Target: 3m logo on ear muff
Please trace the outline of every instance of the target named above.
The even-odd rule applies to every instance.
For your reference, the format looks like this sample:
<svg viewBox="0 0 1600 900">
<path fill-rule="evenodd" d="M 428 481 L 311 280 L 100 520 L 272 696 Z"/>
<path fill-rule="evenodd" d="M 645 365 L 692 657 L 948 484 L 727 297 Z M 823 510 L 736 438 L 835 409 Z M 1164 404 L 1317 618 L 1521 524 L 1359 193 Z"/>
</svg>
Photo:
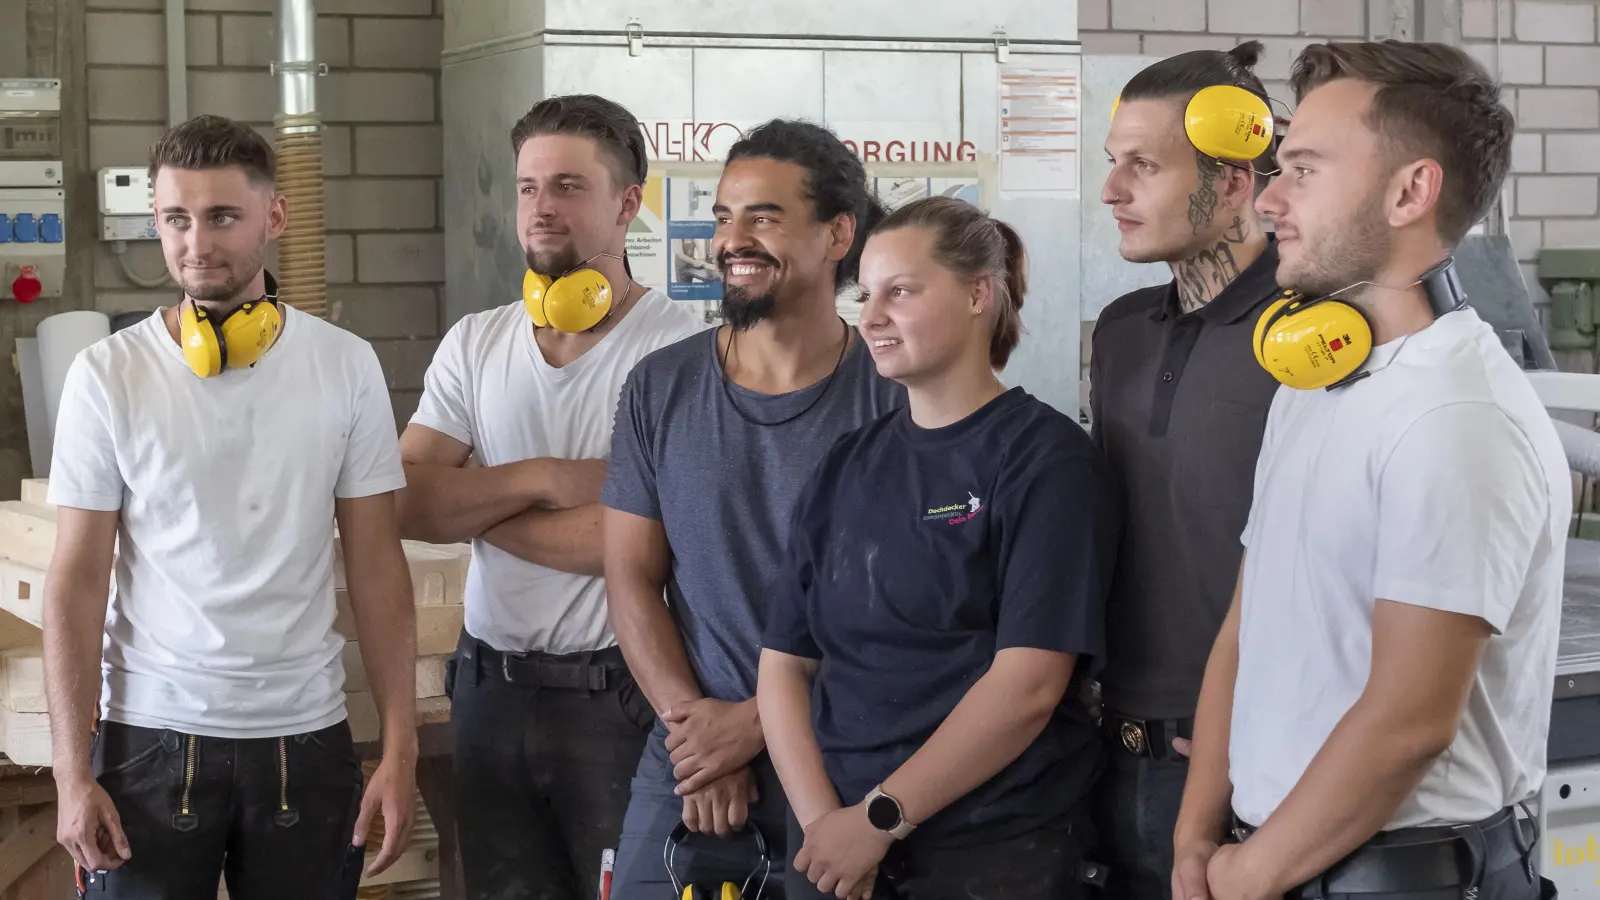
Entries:
<svg viewBox="0 0 1600 900">
<path fill-rule="evenodd" d="M 1202 89 L 1191 98 L 1184 112 L 1185 132 L 1191 143 L 1202 153 L 1220 159 L 1239 161 L 1255 160 L 1272 145 L 1275 123 L 1267 102 L 1249 90 L 1232 85 L 1216 85 Z M 1120 105 L 1120 94 L 1113 102 L 1112 113 L 1114 117 Z"/>
<path fill-rule="evenodd" d="M 247 368 L 257 363 L 273 345 L 282 331 L 283 321 L 274 297 L 270 295 L 260 300 L 250 301 L 221 316 L 216 316 L 192 301 L 180 306 L 179 314 L 180 342 L 184 358 L 193 372 L 200 377 L 213 377 L 228 369 Z"/>
<path fill-rule="evenodd" d="M 1372 349 L 1371 328 L 1364 315 L 1353 306 L 1335 300 L 1309 299 L 1287 289 L 1259 318 L 1254 332 L 1253 347 L 1257 362 L 1281 383 L 1296 389 L 1313 390 L 1334 385 L 1355 374 L 1366 360 Z"/>
</svg>

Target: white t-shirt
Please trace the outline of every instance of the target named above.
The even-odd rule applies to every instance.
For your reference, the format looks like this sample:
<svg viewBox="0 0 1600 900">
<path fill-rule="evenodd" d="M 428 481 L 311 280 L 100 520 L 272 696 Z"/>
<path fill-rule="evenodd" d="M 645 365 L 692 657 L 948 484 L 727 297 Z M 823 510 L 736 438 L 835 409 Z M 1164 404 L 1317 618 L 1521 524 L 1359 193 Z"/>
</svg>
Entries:
<svg viewBox="0 0 1600 900">
<path fill-rule="evenodd" d="M 463 317 L 446 334 L 425 376 L 425 390 L 411 423 L 431 428 L 470 446 L 477 461 L 489 467 L 533 458 L 608 459 L 615 411 L 622 384 L 634 365 L 649 353 L 706 328 L 697 316 L 652 289 L 592 348 L 565 367 L 552 368 L 536 344 L 533 326 L 520 301 Z M 563 572 L 535 564 L 474 538 L 465 597 L 465 627 L 470 634 L 500 651 L 562 654 L 603 649 L 616 643 L 608 621 L 602 577 Z"/>
<path fill-rule="evenodd" d="M 367 496 L 403 488 L 394 415 L 381 368 L 371 345 L 347 331 L 285 305 L 283 334 L 255 366 L 203 379 L 190 372 L 160 312 L 81 351 L 66 375 L 56 428 L 48 500 L 58 506 L 121 511 L 114 592 L 105 623 L 102 706 L 104 718 L 132 725 L 227 738 L 275 737 L 321 729 L 345 719 L 340 636 L 334 632 L 334 499 Z"/>
<path fill-rule="evenodd" d="M 1234 811 L 1244 822 L 1259 826 L 1279 807 L 1367 683 L 1370 668 L 1375 598 L 1484 618 L 1494 630 L 1480 663 L 1456 738 L 1386 825 L 1386 829 L 1477 821 L 1532 795 L 1543 780 L 1560 621 L 1566 530 L 1571 515 L 1571 476 L 1551 418 L 1494 333 L 1470 308 L 1445 315 L 1421 332 L 1374 349 L 1365 379 L 1334 392 L 1280 388 L 1271 407 L 1257 470 L 1253 506 L 1243 539 L 1247 552 L 1242 584 L 1240 659 L 1233 704 L 1230 759 Z"/>
</svg>

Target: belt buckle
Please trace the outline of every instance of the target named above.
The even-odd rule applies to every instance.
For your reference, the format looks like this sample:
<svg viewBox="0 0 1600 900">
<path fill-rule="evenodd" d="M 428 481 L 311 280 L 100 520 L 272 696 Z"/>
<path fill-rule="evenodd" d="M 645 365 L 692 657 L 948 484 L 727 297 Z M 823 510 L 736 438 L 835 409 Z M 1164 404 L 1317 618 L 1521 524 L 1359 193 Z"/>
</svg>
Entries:
<svg viewBox="0 0 1600 900">
<path fill-rule="evenodd" d="M 501 669 L 504 680 L 509 684 L 515 684 L 510 669 L 510 663 L 514 658 L 519 661 L 525 658 L 527 654 L 521 654 L 506 652 L 501 652 Z"/>
<path fill-rule="evenodd" d="M 1146 723 L 1142 720 L 1118 716 L 1118 737 L 1123 747 L 1129 752 L 1137 756 L 1144 756 L 1151 755 L 1148 743 L 1148 733 Z"/>
</svg>

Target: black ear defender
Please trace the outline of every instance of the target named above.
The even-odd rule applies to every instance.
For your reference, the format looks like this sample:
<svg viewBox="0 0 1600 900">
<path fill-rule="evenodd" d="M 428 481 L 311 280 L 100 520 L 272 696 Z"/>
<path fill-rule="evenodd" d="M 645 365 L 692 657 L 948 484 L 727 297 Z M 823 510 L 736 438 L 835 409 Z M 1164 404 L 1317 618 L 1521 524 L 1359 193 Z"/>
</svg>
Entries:
<svg viewBox="0 0 1600 900">
<path fill-rule="evenodd" d="M 760 900 L 771 871 L 772 860 L 764 834 L 753 821 L 748 823 L 742 833 L 752 835 L 758 860 L 740 885 L 727 881 L 708 884 L 686 879 L 680 881 L 675 866 L 675 851 L 692 833 L 681 820 L 669 835 L 663 847 L 663 861 L 678 900 Z M 756 892 L 747 896 L 753 882 Z"/>
</svg>

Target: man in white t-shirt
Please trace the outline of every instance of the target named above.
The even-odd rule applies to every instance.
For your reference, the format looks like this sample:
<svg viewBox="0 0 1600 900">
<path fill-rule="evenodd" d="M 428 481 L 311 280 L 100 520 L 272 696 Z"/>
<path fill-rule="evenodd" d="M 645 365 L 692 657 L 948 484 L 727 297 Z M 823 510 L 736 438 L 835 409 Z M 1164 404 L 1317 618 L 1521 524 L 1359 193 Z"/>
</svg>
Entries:
<svg viewBox="0 0 1600 900">
<path fill-rule="evenodd" d="M 1494 201 L 1508 166 L 1514 122 L 1491 78 L 1468 54 L 1443 44 L 1380 43 L 1310 45 L 1295 64 L 1292 81 L 1300 105 L 1277 156 L 1283 171 L 1258 200 L 1258 209 L 1277 224 L 1280 284 L 1313 299 L 1339 295 L 1262 334 L 1268 367 L 1284 381 L 1268 415 L 1236 599 L 1212 653 L 1201 692 L 1188 788 L 1175 835 L 1175 900 L 1255 900 L 1268 897 L 1398 897 L 1537 898 L 1532 827 L 1515 814 L 1543 780 L 1571 499 L 1569 470 L 1553 425 L 1524 375 L 1439 266 Z M 1351 374 L 1328 385 L 1314 374 L 1349 367 Z M 1298 355 L 1279 355 L 1274 342 L 1293 344 Z"/>
<path fill-rule="evenodd" d="M 413 600 L 397 524 L 394 492 L 403 486 L 392 407 L 376 355 L 366 341 L 276 300 L 275 283 L 262 266 L 268 245 L 287 223 L 271 146 L 249 127 L 216 116 L 200 116 L 172 128 L 150 151 L 156 223 L 170 274 L 184 293 L 170 306 L 80 352 L 66 376 L 55 433 L 48 499 L 57 507 L 57 539 L 44 593 L 45 670 L 59 801 L 58 837 L 80 867 L 83 886 L 114 898 L 214 898 L 223 873 L 236 898 L 353 897 L 363 869 L 366 830 L 381 808 L 386 836 L 370 872 L 386 870 L 405 846 L 412 823 L 416 757 Z M 341 636 L 335 632 L 335 523 L 362 656 L 381 716 L 383 759 L 366 790 L 345 714 Z"/>
<path fill-rule="evenodd" d="M 595 95 L 540 100 L 511 130 L 516 169 L 518 235 L 536 285 L 520 300 L 466 316 L 448 331 L 425 378 L 425 393 L 400 442 L 409 482 L 401 504 L 405 535 L 438 542 L 472 541 L 473 560 L 466 589 L 466 623 L 448 679 L 455 736 L 455 788 L 467 894 L 476 897 L 538 897 L 583 900 L 597 896 L 603 852 L 616 847 L 634 770 L 656 715 L 629 673 L 609 624 L 601 564 L 599 493 L 605 475 L 617 398 L 627 375 L 639 359 L 704 327 L 691 312 L 632 280 L 624 259 L 628 229 L 640 210 L 648 163 L 641 128 L 627 109 Z"/>
</svg>

